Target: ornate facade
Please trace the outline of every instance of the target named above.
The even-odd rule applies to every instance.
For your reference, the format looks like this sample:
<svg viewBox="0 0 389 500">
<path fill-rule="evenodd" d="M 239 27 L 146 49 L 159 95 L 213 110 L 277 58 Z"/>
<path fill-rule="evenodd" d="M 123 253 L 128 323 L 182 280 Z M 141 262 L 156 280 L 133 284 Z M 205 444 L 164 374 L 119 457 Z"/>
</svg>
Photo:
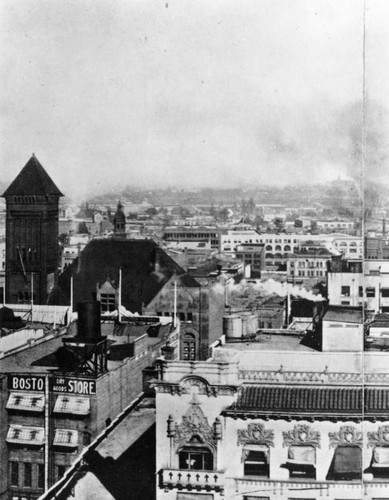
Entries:
<svg viewBox="0 0 389 500">
<path fill-rule="evenodd" d="M 294 352 L 282 353 L 283 363 L 277 368 L 277 354 L 252 350 L 248 345 L 240 347 L 236 345 L 216 347 L 209 362 L 162 362 L 162 380 L 155 383 L 157 406 L 157 500 L 217 500 L 221 499 L 252 500 L 310 500 L 324 498 L 331 500 L 384 500 L 389 498 L 389 389 L 384 366 L 385 354 L 366 354 L 365 358 L 358 353 L 313 353 L 307 356 Z M 359 379 L 363 362 L 365 366 L 365 384 Z M 256 366 L 267 367 L 257 371 L 253 365 L 254 359 Z"/>
</svg>

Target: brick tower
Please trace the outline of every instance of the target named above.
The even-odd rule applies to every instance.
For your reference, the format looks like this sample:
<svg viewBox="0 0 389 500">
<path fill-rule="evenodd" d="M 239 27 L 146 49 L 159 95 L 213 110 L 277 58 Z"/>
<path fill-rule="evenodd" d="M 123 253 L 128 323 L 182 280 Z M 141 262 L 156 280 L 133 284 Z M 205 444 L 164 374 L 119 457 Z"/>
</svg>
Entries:
<svg viewBox="0 0 389 500">
<path fill-rule="evenodd" d="M 45 304 L 49 293 L 54 283 L 54 279 L 58 264 L 58 202 L 62 194 L 33 154 L 30 159 L 2 196 L 6 199 L 6 302 L 11 303 L 30 303 L 32 298 L 35 304 Z M 33 289 L 33 297 L 30 296 Z"/>
</svg>

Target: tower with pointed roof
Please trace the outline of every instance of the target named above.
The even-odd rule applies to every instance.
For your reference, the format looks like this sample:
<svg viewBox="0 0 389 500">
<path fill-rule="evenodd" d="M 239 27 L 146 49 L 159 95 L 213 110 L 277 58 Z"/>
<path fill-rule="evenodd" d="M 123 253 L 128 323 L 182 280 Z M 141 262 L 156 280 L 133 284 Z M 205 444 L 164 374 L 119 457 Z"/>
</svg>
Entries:
<svg viewBox="0 0 389 500">
<path fill-rule="evenodd" d="M 2 195 L 6 200 L 6 302 L 11 303 L 29 303 L 33 300 L 35 304 L 45 304 L 49 293 L 54 284 L 54 279 L 58 264 L 58 232 L 59 198 L 63 195 L 33 154 L 25 166 Z"/>
<path fill-rule="evenodd" d="M 117 206 L 117 210 L 113 218 L 114 232 L 114 237 L 117 238 L 125 238 L 126 233 L 126 229 L 125 226 L 126 220 L 125 215 L 123 211 L 123 207 L 120 200 L 119 201 Z"/>
</svg>

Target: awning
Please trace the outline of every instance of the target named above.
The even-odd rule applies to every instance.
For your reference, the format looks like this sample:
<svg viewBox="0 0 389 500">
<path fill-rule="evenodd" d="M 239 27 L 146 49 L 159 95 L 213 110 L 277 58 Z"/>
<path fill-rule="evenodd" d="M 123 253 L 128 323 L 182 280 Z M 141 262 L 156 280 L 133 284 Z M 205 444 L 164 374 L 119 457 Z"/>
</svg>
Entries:
<svg viewBox="0 0 389 500">
<path fill-rule="evenodd" d="M 287 463 L 291 464 L 312 465 L 314 466 L 316 462 L 316 449 L 312 446 L 290 446 L 288 452 L 288 456 Z"/>
<path fill-rule="evenodd" d="M 334 460 L 334 474 L 339 475 L 350 474 L 361 475 L 362 471 L 362 450 L 357 446 L 338 446 L 335 451 Z"/>
<path fill-rule="evenodd" d="M 44 409 L 45 400 L 44 395 L 40 393 L 22 392 L 11 392 L 9 396 L 7 404 L 5 409 L 11 410 L 15 410 L 33 412 L 42 412 Z"/>
<path fill-rule="evenodd" d="M 389 447 L 375 447 L 373 453 L 373 458 L 371 466 L 377 468 L 389 468 Z"/>
<path fill-rule="evenodd" d="M 78 447 L 78 430 L 62 429 L 56 429 L 53 444 L 54 446 L 63 447 L 74 449 L 74 448 Z"/>
<path fill-rule="evenodd" d="M 90 402 L 89 398 L 72 396 L 59 395 L 56 400 L 54 408 L 54 413 L 60 413 L 69 414 L 80 415 L 84 416 L 90 413 Z"/>
<path fill-rule="evenodd" d="M 42 446 L 44 443 L 44 427 L 35 427 L 16 425 L 10 425 L 7 436 L 6 441 L 7 443 L 14 444 L 26 445 L 35 446 Z"/>
<path fill-rule="evenodd" d="M 267 464 L 269 459 L 269 447 L 265 445 L 245 445 L 242 451 L 242 462 L 261 463 Z"/>
</svg>

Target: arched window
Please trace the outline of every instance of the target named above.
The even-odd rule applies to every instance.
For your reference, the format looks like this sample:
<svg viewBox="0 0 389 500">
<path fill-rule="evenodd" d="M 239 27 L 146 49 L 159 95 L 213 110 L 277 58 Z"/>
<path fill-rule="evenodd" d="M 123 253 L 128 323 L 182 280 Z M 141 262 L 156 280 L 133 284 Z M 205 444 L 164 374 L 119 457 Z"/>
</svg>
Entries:
<svg viewBox="0 0 389 500">
<path fill-rule="evenodd" d="M 274 257 L 273 253 L 268 252 L 268 253 L 265 254 L 265 258 L 270 259 L 274 258 Z"/>
<path fill-rule="evenodd" d="M 290 252 L 291 250 L 291 249 L 290 245 L 285 245 L 284 250 L 284 252 Z"/>
<path fill-rule="evenodd" d="M 275 250 L 277 252 L 281 252 L 282 248 L 281 249 L 281 245 L 276 245 Z"/>
<path fill-rule="evenodd" d="M 272 245 L 266 245 L 265 250 L 268 251 L 272 251 L 273 250 Z"/>
<path fill-rule="evenodd" d="M 183 360 L 195 360 L 196 358 L 196 339 L 194 334 L 190 333 L 185 333 L 183 341 Z"/>
<path fill-rule="evenodd" d="M 183 446 L 178 452 L 179 460 L 179 469 L 190 470 L 198 470 L 209 471 L 213 470 L 213 454 L 211 450 L 206 446 L 198 436 L 193 436 L 187 445 Z"/>
</svg>

